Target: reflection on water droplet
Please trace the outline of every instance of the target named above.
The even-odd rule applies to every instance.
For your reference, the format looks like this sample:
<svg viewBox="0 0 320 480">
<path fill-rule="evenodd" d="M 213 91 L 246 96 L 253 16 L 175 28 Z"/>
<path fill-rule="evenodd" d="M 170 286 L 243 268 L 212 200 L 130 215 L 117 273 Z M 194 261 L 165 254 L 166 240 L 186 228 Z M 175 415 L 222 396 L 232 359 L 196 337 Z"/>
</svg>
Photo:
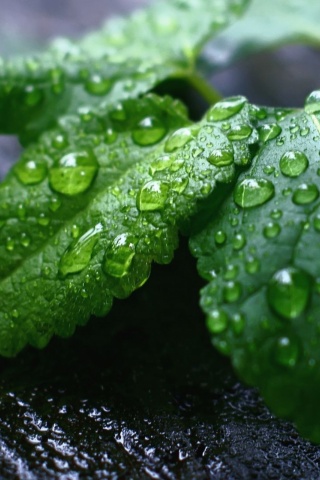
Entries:
<svg viewBox="0 0 320 480">
<path fill-rule="evenodd" d="M 264 236 L 269 239 L 274 238 L 278 236 L 281 230 L 281 228 L 278 223 L 270 222 L 264 227 L 263 232 Z"/>
<path fill-rule="evenodd" d="M 264 144 L 268 141 L 278 137 L 282 131 L 281 127 L 278 124 L 275 123 L 271 124 L 266 124 L 259 128 L 259 138 Z"/>
<path fill-rule="evenodd" d="M 241 110 L 246 102 L 246 98 L 242 96 L 235 96 L 221 101 L 215 104 L 209 111 L 207 115 L 207 121 L 219 121 L 227 119 L 233 116 Z"/>
<path fill-rule="evenodd" d="M 86 82 L 85 85 L 85 89 L 86 89 L 88 93 L 99 96 L 107 94 L 110 90 L 112 86 L 112 82 L 108 79 L 102 77 L 98 74 L 92 74 Z"/>
<path fill-rule="evenodd" d="M 150 181 L 143 185 L 139 192 L 137 196 L 137 208 L 141 211 L 152 211 L 161 210 L 164 208 L 167 197 L 168 196 L 169 186 L 168 184 L 160 181 Z"/>
<path fill-rule="evenodd" d="M 225 232 L 224 232 L 220 230 L 215 233 L 214 238 L 217 245 L 221 245 L 225 243 L 227 237 L 226 236 Z"/>
<path fill-rule="evenodd" d="M 308 167 L 309 162 L 305 154 L 299 151 L 289 151 L 284 153 L 281 158 L 279 163 L 281 172 L 285 175 L 291 177 L 296 177 L 302 174 Z"/>
<path fill-rule="evenodd" d="M 153 145 L 159 142 L 167 133 L 167 129 L 161 121 L 155 117 L 151 116 L 152 117 L 147 117 L 140 121 L 136 126 L 133 131 L 132 136 L 133 141 L 138 145 L 142 146 L 146 146 Z"/>
<path fill-rule="evenodd" d="M 109 247 L 105 255 L 103 262 L 103 269 L 105 273 L 112 276 L 116 278 L 121 278 L 127 274 L 130 268 L 133 259 L 135 255 L 135 252 L 137 240 L 134 236 L 127 233 L 123 233 L 115 238 Z"/>
<path fill-rule="evenodd" d="M 267 294 L 269 304 L 272 309 L 281 316 L 287 319 L 292 319 L 297 317 L 304 312 L 307 306 L 311 292 L 311 277 L 304 271 L 293 267 L 289 267 L 278 271 L 274 274 L 269 283 Z"/>
<path fill-rule="evenodd" d="M 242 125 L 237 125 L 232 128 L 227 134 L 228 139 L 232 141 L 240 141 L 248 138 L 251 134 L 253 130 L 251 126 L 246 124 L 240 124 Z"/>
<path fill-rule="evenodd" d="M 71 196 L 85 192 L 91 185 L 95 177 L 99 167 L 97 160 L 93 152 L 88 150 L 89 151 L 82 151 L 69 153 L 61 158 L 57 164 L 50 169 L 49 176 L 50 185 L 56 192 Z"/>
<path fill-rule="evenodd" d="M 238 282 L 230 281 L 228 282 L 227 282 L 223 290 L 223 296 L 224 300 L 228 303 L 232 303 L 236 301 L 240 298 L 241 292 L 241 286 Z"/>
<path fill-rule="evenodd" d="M 26 106 L 30 107 L 34 107 L 40 104 L 43 98 L 43 93 L 41 89 L 36 87 L 33 85 L 29 85 L 25 87 L 23 94 L 23 102 Z"/>
<path fill-rule="evenodd" d="M 274 193 L 274 186 L 272 182 L 266 179 L 247 178 L 239 182 L 235 189 L 234 196 L 234 200 L 236 204 L 243 208 L 249 208 L 261 205 L 265 203 L 273 197 Z"/>
<path fill-rule="evenodd" d="M 90 261 L 94 247 L 98 240 L 99 236 L 103 229 L 101 222 L 89 230 L 76 241 L 76 243 L 71 244 L 65 252 L 62 257 L 59 266 L 59 271 L 62 276 L 65 276 L 69 274 L 81 272 L 83 270 L 87 267 Z"/>
<path fill-rule="evenodd" d="M 232 149 L 226 149 L 215 149 L 210 152 L 210 154 L 207 159 L 209 162 L 211 164 L 218 167 L 226 166 L 232 164 L 234 160 L 234 154 Z"/>
</svg>

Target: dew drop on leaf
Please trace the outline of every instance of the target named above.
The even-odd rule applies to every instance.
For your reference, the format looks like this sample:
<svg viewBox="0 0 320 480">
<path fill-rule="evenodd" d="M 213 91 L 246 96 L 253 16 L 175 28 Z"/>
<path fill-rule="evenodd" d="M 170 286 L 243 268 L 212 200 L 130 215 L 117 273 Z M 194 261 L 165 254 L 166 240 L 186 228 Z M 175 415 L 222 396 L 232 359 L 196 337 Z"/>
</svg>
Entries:
<svg viewBox="0 0 320 480">
<path fill-rule="evenodd" d="M 138 194 L 137 199 L 137 208 L 141 211 L 152 211 L 161 210 L 164 208 L 168 193 L 169 189 L 169 184 L 159 181 L 150 181 L 143 185 Z"/>
<path fill-rule="evenodd" d="M 103 229 L 101 222 L 93 228 L 89 230 L 76 241 L 76 243 L 72 243 L 65 252 L 62 257 L 60 261 L 59 267 L 59 271 L 62 276 L 65 276 L 69 274 L 81 272 L 83 270 L 87 267 L 90 261 L 94 247 L 98 240 L 99 236 Z"/>
<path fill-rule="evenodd" d="M 173 133 L 167 140 L 164 148 L 165 152 L 169 153 L 181 148 L 191 141 L 193 137 L 193 135 L 190 129 L 188 128 L 181 128 Z"/>
<path fill-rule="evenodd" d="M 51 144 L 55 149 L 60 150 L 64 149 L 68 144 L 68 141 L 65 135 L 61 134 L 57 134 L 52 140 Z"/>
<path fill-rule="evenodd" d="M 223 332 L 227 328 L 228 324 L 228 317 L 226 313 L 222 310 L 214 310 L 208 315 L 207 320 L 207 325 L 208 329 L 211 333 L 215 334 Z"/>
<path fill-rule="evenodd" d="M 185 190 L 187 187 L 189 183 L 189 178 L 187 177 L 181 177 L 176 179 L 171 182 L 171 189 L 176 192 L 180 194 L 182 194 Z"/>
<path fill-rule="evenodd" d="M 88 93 L 99 96 L 107 94 L 110 90 L 112 86 L 112 83 L 110 79 L 108 79 L 104 78 L 97 74 L 92 74 L 86 82 L 85 84 L 85 88 Z"/>
<path fill-rule="evenodd" d="M 270 222 L 264 227 L 263 231 L 263 235 L 267 238 L 269 239 L 274 238 L 278 236 L 281 230 L 281 228 L 279 224 L 278 223 Z"/>
<path fill-rule="evenodd" d="M 49 178 L 50 184 L 53 190 L 59 193 L 72 196 L 86 191 L 91 185 L 95 177 L 99 167 L 97 160 L 93 152 L 88 150 L 89 151 L 72 152 L 62 157 L 57 164 L 52 167 L 49 172 Z"/>
<path fill-rule="evenodd" d="M 319 191 L 316 185 L 314 184 L 308 184 L 302 183 L 304 184 L 299 185 L 297 189 L 294 191 L 292 199 L 293 202 L 298 205 L 303 205 L 311 203 L 317 199 L 319 195 Z"/>
<path fill-rule="evenodd" d="M 116 278 L 121 278 L 127 274 L 131 265 L 131 264 L 136 252 L 136 246 L 137 240 L 134 236 L 127 233 L 122 234 L 117 236 L 113 241 L 106 252 L 103 262 L 103 269 L 105 273 Z"/>
<path fill-rule="evenodd" d="M 309 162 L 305 154 L 299 151 L 289 151 L 284 153 L 281 158 L 279 163 L 281 172 L 285 175 L 291 177 L 296 177 L 302 174 L 308 167 Z"/>
<path fill-rule="evenodd" d="M 233 116 L 241 110 L 246 102 L 246 98 L 242 96 L 235 96 L 219 102 L 212 107 L 207 114 L 207 121 L 219 121 L 227 119 Z"/>
<path fill-rule="evenodd" d="M 216 232 L 214 236 L 215 242 L 218 245 L 223 245 L 225 242 L 227 237 L 224 231 L 220 230 Z"/>
<path fill-rule="evenodd" d="M 260 268 L 260 263 L 258 259 L 252 256 L 248 257 L 245 264 L 245 268 L 246 272 L 250 274 L 254 274 L 258 272 Z"/>
<path fill-rule="evenodd" d="M 261 205 L 265 203 L 273 197 L 274 193 L 274 186 L 272 182 L 266 179 L 260 178 L 261 179 L 253 178 L 246 178 L 236 185 L 234 196 L 234 200 L 236 204 L 243 208 L 249 208 Z"/>
<path fill-rule="evenodd" d="M 299 355 L 299 346 L 297 341 L 292 337 L 284 336 L 277 339 L 275 344 L 274 351 L 274 357 L 277 363 L 285 367 L 293 367 L 296 365 Z"/>
<path fill-rule="evenodd" d="M 245 325 L 245 319 L 244 315 L 240 313 L 235 313 L 237 314 L 232 315 L 231 320 L 231 327 L 235 335 L 239 335 L 243 332 Z"/>
<path fill-rule="evenodd" d="M 17 177 L 22 184 L 27 185 L 33 185 L 37 184 L 41 182 L 46 178 L 47 174 L 47 168 L 45 164 L 41 162 L 33 160 L 24 161 L 20 162 L 14 167 L 14 171 Z"/>
<path fill-rule="evenodd" d="M 314 227 L 316 231 L 320 232 L 320 216 L 319 214 L 314 218 L 313 223 Z"/>
<path fill-rule="evenodd" d="M 271 124 L 266 124 L 259 128 L 259 139 L 264 143 L 275 138 L 277 138 L 282 131 L 281 127 L 278 124 L 275 123 Z"/>
<path fill-rule="evenodd" d="M 253 130 L 251 126 L 246 124 L 241 124 L 243 125 L 237 125 L 232 128 L 227 134 L 228 139 L 232 141 L 238 141 L 246 139 L 250 136 Z"/>
<path fill-rule="evenodd" d="M 150 168 L 150 174 L 153 175 L 154 175 L 154 173 L 158 171 L 162 171 L 169 168 L 171 165 L 173 161 L 173 159 L 171 156 L 167 155 L 163 155 L 158 158 L 158 159 L 151 163 Z"/>
<path fill-rule="evenodd" d="M 157 118 L 153 116 L 147 117 L 140 121 L 134 128 L 132 134 L 132 138 L 134 142 L 138 145 L 142 146 L 146 146 L 153 145 L 159 142 L 166 134 L 167 130 L 163 123 Z"/>
<path fill-rule="evenodd" d="M 311 292 L 311 277 L 304 271 L 293 267 L 289 267 L 278 271 L 274 274 L 269 283 L 267 291 L 267 296 L 270 307 L 278 314 L 286 319 L 294 319 L 304 312 L 307 306 Z"/>
<path fill-rule="evenodd" d="M 238 233 L 234 236 L 232 244 L 233 245 L 233 249 L 238 251 L 239 250 L 243 249 L 243 248 L 246 244 L 246 238 L 243 233 Z"/>
<path fill-rule="evenodd" d="M 229 165 L 233 163 L 234 159 L 234 154 L 232 149 L 215 149 L 210 152 L 210 154 L 207 159 L 208 159 L 209 163 L 215 166 L 220 167 Z"/>
<path fill-rule="evenodd" d="M 38 88 L 33 85 L 29 85 L 25 87 L 23 94 L 23 102 L 26 106 L 33 107 L 39 105 L 42 100 L 43 96 L 42 90 Z"/>
<path fill-rule="evenodd" d="M 227 282 L 223 290 L 223 296 L 224 300 L 228 303 L 232 303 L 236 301 L 240 298 L 241 292 L 241 286 L 238 282 L 231 281 Z"/>
<path fill-rule="evenodd" d="M 312 114 L 320 112 L 320 90 L 316 90 L 311 93 L 307 98 L 305 102 L 305 107 L 304 105 L 305 110 L 308 114 Z"/>
</svg>

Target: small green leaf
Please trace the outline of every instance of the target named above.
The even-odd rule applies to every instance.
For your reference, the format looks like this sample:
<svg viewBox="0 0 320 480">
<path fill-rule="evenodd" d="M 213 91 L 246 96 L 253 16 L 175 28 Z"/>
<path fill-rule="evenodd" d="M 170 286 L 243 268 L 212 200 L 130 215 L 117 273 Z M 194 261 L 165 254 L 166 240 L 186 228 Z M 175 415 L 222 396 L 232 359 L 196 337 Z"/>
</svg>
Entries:
<svg viewBox="0 0 320 480">
<path fill-rule="evenodd" d="M 301 432 L 316 442 L 320 442 L 320 417 L 319 413 L 320 387 L 320 355 L 318 342 L 320 327 L 320 271 L 318 262 L 320 243 L 320 206 L 319 195 L 320 153 L 320 105 L 318 92 L 314 92 L 306 101 L 306 111 L 292 113 L 276 124 L 282 130 L 275 138 L 271 138 L 264 143 L 248 172 L 241 175 L 234 190 L 233 197 L 226 201 L 217 217 L 199 234 L 191 240 L 192 251 L 199 260 L 198 266 L 200 274 L 210 282 L 203 290 L 201 303 L 205 312 L 213 343 L 220 351 L 231 356 L 234 365 L 240 376 L 250 384 L 258 386 L 267 402 L 278 415 L 294 420 Z"/>
<path fill-rule="evenodd" d="M 310 0 L 306 3 L 302 0 L 284 0 L 280 2 L 276 0 L 266 1 L 252 0 L 244 16 L 219 35 L 209 46 L 207 51 L 211 61 L 211 67 L 225 65 L 253 53 L 290 43 L 301 43 L 309 45 L 320 45 L 319 23 L 320 13 L 320 5 L 318 0 Z"/>
<path fill-rule="evenodd" d="M 111 20 L 101 31 L 89 35 L 78 42 L 61 39 L 55 42 L 47 52 L 29 57 L 6 61 L 0 60 L 0 132 L 21 134 L 25 143 L 52 124 L 57 117 L 66 112 L 75 113 L 81 105 L 97 106 L 103 102 L 105 106 L 129 98 L 134 98 L 152 89 L 163 80 L 174 77 L 190 79 L 196 85 L 194 63 L 203 44 L 241 13 L 248 0 L 214 0 L 210 2 L 210 9 L 206 0 L 158 0 L 144 10 L 136 12 L 128 18 Z"/>
<path fill-rule="evenodd" d="M 201 122 L 191 125 L 181 104 L 166 97 L 162 99 L 153 95 L 139 100 L 128 100 L 115 108 L 85 111 L 79 116 L 61 118 L 59 128 L 42 135 L 37 143 L 29 147 L 0 186 L 1 223 L 0 240 L 0 354 L 14 356 L 27 342 L 42 348 L 54 333 L 64 336 L 72 334 L 76 325 L 85 323 L 90 314 L 103 315 L 110 309 L 113 295 L 122 299 L 146 282 L 152 262 L 169 263 L 178 242 L 178 231 L 196 212 L 198 201 L 214 197 L 221 185 L 230 185 L 234 180 L 237 165 L 249 164 L 252 155 L 243 140 L 229 140 L 226 133 L 245 123 L 250 129 L 250 137 L 246 142 L 258 142 L 258 134 L 249 121 L 249 106 L 243 98 L 241 110 L 230 114 L 227 121 L 210 121 L 213 109 L 229 105 L 229 99 L 215 106 Z M 225 151 L 233 161 L 218 163 L 212 158 L 224 158 Z"/>
</svg>

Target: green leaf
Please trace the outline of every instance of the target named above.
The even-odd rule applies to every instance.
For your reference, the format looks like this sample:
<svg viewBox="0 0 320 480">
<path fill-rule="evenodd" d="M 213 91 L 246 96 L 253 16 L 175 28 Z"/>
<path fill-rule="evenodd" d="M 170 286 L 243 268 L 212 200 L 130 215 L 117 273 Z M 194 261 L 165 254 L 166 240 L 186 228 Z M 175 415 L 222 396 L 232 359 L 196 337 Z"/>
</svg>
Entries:
<svg viewBox="0 0 320 480">
<path fill-rule="evenodd" d="M 320 243 L 319 157 L 320 127 L 320 95 L 318 90 L 307 98 L 305 110 L 288 115 L 277 124 L 281 130 L 274 138 L 266 139 L 250 170 L 240 176 L 232 198 L 226 201 L 217 217 L 199 234 L 192 239 L 191 246 L 193 252 L 199 260 L 198 266 L 200 274 L 210 282 L 202 291 L 201 304 L 207 316 L 207 324 L 212 336 L 213 343 L 221 352 L 230 355 L 234 366 L 244 380 L 258 387 L 270 407 L 279 415 L 294 420 L 301 432 L 316 442 L 320 442 L 320 418 L 319 411 L 320 389 L 320 355 L 318 342 L 320 327 L 320 273 L 318 260 Z"/>
<path fill-rule="evenodd" d="M 151 262 L 167 263 L 171 260 L 178 241 L 178 231 L 196 211 L 198 201 L 215 196 L 221 185 L 229 184 L 235 179 L 236 165 L 247 164 L 251 158 L 250 150 L 241 139 L 232 141 L 227 136 L 240 125 L 246 129 L 247 144 L 257 142 L 258 134 L 249 122 L 249 107 L 244 97 L 231 98 L 212 107 L 203 121 L 193 125 L 187 120 L 184 109 L 178 102 L 151 95 L 141 100 L 129 100 L 109 110 L 83 111 L 81 117 L 69 116 L 60 120 L 60 127 L 43 135 L 37 143 L 29 147 L 0 187 L 1 220 L 0 241 L 0 353 L 7 356 L 15 355 L 27 342 L 38 347 L 44 347 L 54 332 L 64 337 L 73 333 L 76 324 L 85 324 L 90 314 L 105 315 L 111 306 L 113 296 L 124 298 L 146 281 L 150 273 Z"/>
<path fill-rule="evenodd" d="M 17 59 L 6 62 L 0 60 L 0 133 L 19 133 L 25 142 L 51 125 L 58 116 L 66 112 L 76 112 L 80 105 L 98 105 L 103 101 L 105 106 L 127 98 L 133 98 L 152 89 L 162 81 L 168 78 L 181 78 L 190 79 L 196 86 L 199 82 L 194 71 L 194 64 L 200 50 L 207 39 L 215 34 L 241 13 L 248 0 L 211 0 L 209 9 L 206 0 L 164 0 L 154 2 L 150 7 L 135 13 L 129 18 L 112 20 L 99 32 L 92 34 L 77 42 L 62 39 L 54 43 L 48 51 L 28 58 Z"/>
<path fill-rule="evenodd" d="M 265 1 L 257 0 L 252 0 L 245 15 L 224 31 L 208 46 L 207 55 L 209 68 L 225 65 L 253 53 L 291 43 L 320 46 L 319 22 L 320 14 L 320 3 L 316 0 L 310 0 L 306 3 L 302 0 L 284 0 L 280 2 L 276 0 Z"/>
</svg>

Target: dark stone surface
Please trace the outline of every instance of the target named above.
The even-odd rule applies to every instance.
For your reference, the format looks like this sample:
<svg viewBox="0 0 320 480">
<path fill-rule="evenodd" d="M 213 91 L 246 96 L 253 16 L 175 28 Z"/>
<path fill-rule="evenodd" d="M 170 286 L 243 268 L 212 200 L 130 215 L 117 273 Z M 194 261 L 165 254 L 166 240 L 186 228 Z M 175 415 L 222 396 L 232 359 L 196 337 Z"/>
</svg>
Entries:
<svg viewBox="0 0 320 480">
<path fill-rule="evenodd" d="M 170 267 L 155 266 L 150 281 L 127 301 L 117 302 L 107 319 L 92 319 L 88 326 L 80 329 L 70 340 L 54 339 L 43 352 L 28 348 L 14 360 L 0 360 L 0 478 L 6 480 L 63 479 L 192 479 L 320 479 L 320 448 L 300 438 L 291 424 L 272 417 L 255 390 L 244 386 L 237 380 L 227 359 L 220 356 L 211 347 L 198 304 L 198 293 L 201 283 L 185 243 Z M 76 35 L 100 23 L 103 16 L 142 4 L 138 1 L 72 0 L 1 0 L 0 36 L 6 34 L 6 52 L 19 44 L 18 38 L 21 32 L 29 38 L 28 45 L 57 34 Z M 276 56 L 261 55 L 237 65 L 214 77 L 217 86 L 225 95 L 243 93 L 259 103 L 299 104 L 314 80 L 313 61 L 320 55 L 309 49 L 282 49 Z M 0 170 L 4 171 L 17 153 L 17 146 L 8 139 L 0 138 Z M 309 71 L 309 79 L 300 84 L 289 68 L 297 70 L 303 65 L 303 77 Z M 15 39 L 13 43 L 7 42 L 9 37 Z"/>
</svg>

